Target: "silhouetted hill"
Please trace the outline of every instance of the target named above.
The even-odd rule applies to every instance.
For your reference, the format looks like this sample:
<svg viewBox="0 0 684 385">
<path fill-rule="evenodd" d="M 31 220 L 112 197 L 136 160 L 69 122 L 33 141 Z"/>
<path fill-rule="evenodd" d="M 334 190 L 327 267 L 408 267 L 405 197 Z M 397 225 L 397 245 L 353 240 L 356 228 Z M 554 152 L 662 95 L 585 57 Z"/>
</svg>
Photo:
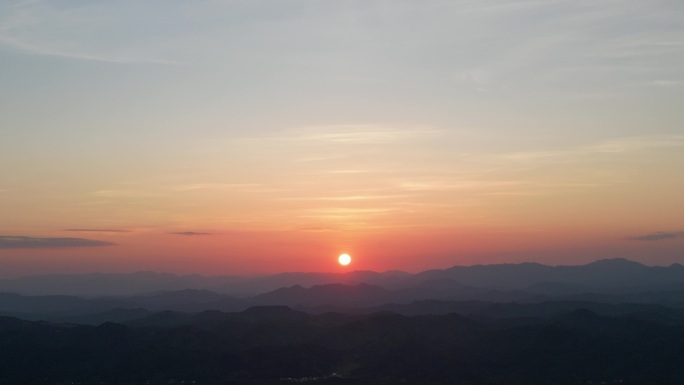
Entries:
<svg viewBox="0 0 684 385">
<path fill-rule="evenodd" d="M 25 318 L 0 317 L 0 361 L 7 370 L 0 370 L 0 385 L 81 383 L 131 385 L 194 381 L 198 384 L 280 384 L 292 382 L 366 384 L 546 384 L 573 385 L 593 383 L 622 384 L 684 384 L 684 267 L 650 267 L 624 260 L 605 260 L 582 266 L 549 266 L 530 264 L 457 267 L 414 274 L 361 272 L 341 274 L 291 273 L 268 277 L 241 279 L 140 273 L 132 275 L 78 276 L 65 290 L 75 290 L 79 281 L 104 293 L 116 284 L 132 284 L 118 292 L 154 288 L 141 294 L 84 298 L 62 295 L 32 296 L 0 292 L 0 312 Z M 239 298 L 222 291 L 244 293 L 299 279 L 301 283 Z M 61 280 L 43 280 L 42 290 Z M 0 286 L 30 280 L 2 281 Z"/>
<path fill-rule="evenodd" d="M 98 325 L 109 322 L 122 323 L 150 316 L 153 312 L 142 308 L 136 308 L 126 309 L 116 308 L 105 312 L 72 315 L 57 317 L 53 316 L 47 319 L 52 322 L 63 323 L 68 323 L 90 325 Z M 41 317 L 33 314 L 33 318 L 46 319 L 46 317 Z"/>
<path fill-rule="evenodd" d="M 51 317 L 57 317 L 82 313 L 87 313 L 102 312 L 117 308 L 134 307 L 133 303 L 122 299 L 108 298 L 86 299 L 80 297 L 59 295 L 41 296 L 23 296 L 11 293 L 0 293 L 0 312 L 7 314 L 24 314 L 27 318 L 36 317 L 40 318 Z"/>
<path fill-rule="evenodd" d="M 155 326 L 164 327 L 177 327 L 188 324 L 193 319 L 193 314 L 167 310 L 149 315 L 142 318 L 126 321 L 125 324 L 134 327 Z"/>
<path fill-rule="evenodd" d="M 367 313 L 369 309 L 387 307 L 405 314 L 416 314 L 420 311 L 443 313 L 454 306 L 435 302 L 431 305 L 439 308 L 414 305 L 402 308 L 397 306 L 423 301 L 464 302 L 472 301 L 525 304 L 551 302 L 620 304 L 625 303 L 653 304 L 676 308 L 684 307 L 684 267 L 677 265 L 666 267 L 650 267 L 622 259 L 599 261 L 581 266 L 548 266 L 530 263 L 502 265 L 458 266 L 443 270 L 432 270 L 413 275 L 395 271 L 383 273 L 360 271 L 342 274 L 288 273 L 268 277 L 250 278 L 179 276 L 146 272 L 129 275 L 122 274 L 39 277 L 0 282 L 0 286 L 26 282 L 42 283 L 35 290 L 64 281 L 65 277 L 74 278 L 66 290 L 74 290 L 78 282 L 84 283 L 84 291 L 92 285 L 101 285 L 94 292 L 106 290 L 110 285 L 131 283 L 133 287 L 142 288 L 144 280 L 149 279 L 147 288 L 185 284 L 193 286 L 231 287 L 242 292 L 299 279 L 310 283 L 340 280 L 356 283 L 327 283 L 308 286 L 298 284 L 255 295 L 238 298 L 232 295 L 203 288 L 184 288 L 180 290 L 159 290 L 133 295 L 83 298 L 63 295 L 29 296 L 12 293 L 0 293 L 0 315 L 17 316 L 25 319 L 78 322 L 92 324 L 109 321 L 120 322 L 132 320 L 134 313 L 125 314 L 127 310 L 136 309 L 152 312 L 167 310 L 185 313 L 195 313 L 207 310 L 239 312 L 254 306 L 286 306 L 313 313 L 329 311 Z M 360 281 L 383 282 L 385 287 Z"/>
<path fill-rule="evenodd" d="M 521 289 L 536 284 L 553 282 L 573 285 L 588 286 L 595 288 L 608 288 L 681 287 L 684 283 L 684 267 L 677 264 L 667 267 L 650 267 L 634 262 L 617 258 L 597 261 L 586 265 L 576 266 L 549 266 L 533 263 L 491 265 L 457 266 L 443 270 L 430 270 L 417 274 L 414 279 L 419 281 L 431 279 L 452 279 L 462 284 L 480 287 L 489 287 L 510 289 L 515 288 Z"/>
<path fill-rule="evenodd" d="M 249 317 L 260 319 L 276 319 L 280 320 L 287 319 L 300 319 L 307 316 L 306 313 L 294 310 L 287 306 L 254 306 L 241 313 L 243 315 Z"/>
<path fill-rule="evenodd" d="M 101 296 L 127 296 L 145 293 L 189 289 L 210 289 L 216 286 L 228 285 L 241 279 L 229 277 L 205 277 L 197 275 L 188 275 L 182 276 L 165 273 L 159 273 L 146 271 L 129 274 L 95 273 L 91 274 L 75 274 L 31 276 L 14 279 L 8 279 L 0 280 L 0 291 L 13 292 L 31 295 L 57 294 L 96 297 Z"/>
<path fill-rule="evenodd" d="M 526 301 L 541 300 L 546 299 L 536 294 L 517 290 L 509 291 L 481 288 L 469 287 L 448 279 L 424 281 L 414 287 L 395 290 L 387 290 L 377 286 L 365 284 L 351 285 L 338 284 L 320 285 L 307 288 L 298 285 L 287 288 L 283 288 L 247 299 L 246 301 L 254 304 L 273 305 L 283 305 L 305 310 L 311 312 L 322 312 L 318 309 L 336 309 L 344 311 L 376 306 L 387 303 L 394 303 L 403 304 L 415 301 L 432 299 L 437 300 L 466 300 L 475 299 L 487 301 Z"/>
<path fill-rule="evenodd" d="M 123 324 L 107 323 L 97 326 L 25 321 L 9 317 L 0 317 L 0 363 L 0 384 L 14 385 L 71 383 L 120 385 L 173 383 L 222 384 L 284 384 L 286 378 L 301 379 L 306 377 L 310 383 L 391 384 L 455 384 L 570 385 L 594 383 L 647 384 L 676 385 L 684 379 L 684 320 L 665 323 L 636 318 L 629 315 L 607 316 L 581 306 L 549 317 L 530 317 L 507 323 L 495 323 L 455 314 L 408 316 L 385 312 L 363 315 L 335 314 L 310 315 L 283 307 L 255 307 L 239 313 L 209 311 L 196 314 L 165 312 L 145 318 L 145 322 Z M 469 304 L 475 308 L 483 304 Z"/>
<path fill-rule="evenodd" d="M 565 296 L 589 293 L 593 290 L 591 287 L 573 283 L 561 282 L 553 282 L 544 281 L 532 284 L 522 289 L 526 292 L 549 296 Z"/>
<path fill-rule="evenodd" d="M 113 297 L 83 298 L 72 296 L 27 296 L 11 293 L 0 293 L 0 314 L 15 316 L 32 320 L 61 320 L 92 324 L 98 320 L 119 322 L 132 319 L 125 313 L 135 309 L 151 312 L 165 310 L 171 310 L 181 312 L 197 312 L 209 309 L 228 311 L 241 311 L 251 306 L 248 302 L 225 295 L 205 290 L 197 290 L 187 289 L 179 291 L 158 293 L 129 297 L 111 298 Z"/>
<path fill-rule="evenodd" d="M 95 297 L 102 296 L 129 296 L 192 289 L 200 291 L 205 290 L 240 298 L 250 297 L 282 288 L 298 285 L 306 288 L 332 284 L 344 284 L 350 286 L 365 284 L 382 287 L 388 290 L 410 289 L 425 282 L 449 280 L 466 287 L 505 291 L 533 289 L 534 293 L 557 295 L 561 284 L 567 291 L 571 288 L 586 288 L 587 292 L 622 293 L 651 290 L 671 290 L 684 288 L 684 266 L 677 264 L 669 266 L 648 266 L 622 259 L 610 259 L 579 266 L 550 266 L 533 263 L 465 266 L 456 266 L 441 270 L 430 270 L 415 274 L 393 271 L 381 273 L 369 271 L 356 271 L 344 273 L 285 273 L 261 277 L 205 277 L 197 275 L 178 275 L 162 273 L 142 272 L 131 274 L 95 274 L 39 276 L 0 280 L 0 291 L 35 295 L 54 294 Z M 582 294 L 577 291 L 569 291 L 564 294 Z"/>
<path fill-rule="evenodd" d="M 207 290 L 186 289 L 177 291 L 168 291 L 130 297 L 125 297 L 128 302 L 133 303 L 150 310 L 172 310 L 186 312 L 196 312 L 209 309 L 227 311 L 242 311 L 250 306 L 248 302 L 226 295 Z"/>
<path fill-rule="evenodd" d="M 283 305 L 300 308 L 314 307 L 318 306 L 327 305 L 345 307 L 363 307 L 375 305 L 385 302 L 391 298 L 391 292 L 380 287 L 366 284 L 351 285 L 335 284 L 314 286 L 308 289 L 298 285 L 287 288 L 282 288 L 271 292 L 256 296 L 250 299 L 251 303 L 270 305 Z"/>
</svg>

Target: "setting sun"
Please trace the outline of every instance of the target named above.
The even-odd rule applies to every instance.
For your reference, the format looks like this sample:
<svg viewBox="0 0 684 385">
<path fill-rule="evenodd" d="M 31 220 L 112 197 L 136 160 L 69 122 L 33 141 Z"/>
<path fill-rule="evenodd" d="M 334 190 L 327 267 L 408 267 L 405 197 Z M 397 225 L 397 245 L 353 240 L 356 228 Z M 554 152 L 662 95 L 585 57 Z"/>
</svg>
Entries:
<svg viewBox="0 0 684 385">
<path fill-rule="evenodd" d="M 338 260 L 339 264 L 345 266 L 350 264 L 351 263 L 351 259 L 350 255 L 346 254 L 341 254 L 338 258 Z"/>
</svg>

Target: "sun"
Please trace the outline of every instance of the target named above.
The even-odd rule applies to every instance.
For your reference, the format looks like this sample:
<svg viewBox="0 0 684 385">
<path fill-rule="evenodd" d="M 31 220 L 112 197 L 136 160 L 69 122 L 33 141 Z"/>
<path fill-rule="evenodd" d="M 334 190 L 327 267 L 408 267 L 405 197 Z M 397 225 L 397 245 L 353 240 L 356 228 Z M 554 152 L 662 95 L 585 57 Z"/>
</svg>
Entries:
<svg viewBox="0 0 684 385">
<path fill-rule="evenodd" d="M 351 259 L 350 255 L 346 254 L 341 254 L 338 258 L 338 260 L 339 264 L 345 266 L 350 264 L 352 259 Z"/>
</svg>

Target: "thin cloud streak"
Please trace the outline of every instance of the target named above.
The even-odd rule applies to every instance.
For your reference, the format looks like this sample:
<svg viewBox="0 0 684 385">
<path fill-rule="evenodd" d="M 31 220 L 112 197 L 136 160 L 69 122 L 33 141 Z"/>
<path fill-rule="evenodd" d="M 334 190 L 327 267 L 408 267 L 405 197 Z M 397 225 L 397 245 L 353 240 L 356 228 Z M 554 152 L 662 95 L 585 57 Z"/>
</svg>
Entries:
<svg viewBox="0 0 684 385">
<path fill-rule="evenodd" d="M 83 228 L 75 228 L 71 229 L 65 229 L 62 231 L 73 232 L 93 232 L 112 233 L 128 233 L 132 232 L 128 230 L 114 229 L 103 229 Z"/>
<path fill-rule="evenodd" d="M 684 238 L 684 231 L 677 232 L 659 232 L 638 236 L 631 237 L 627 238 L 628 240 L 643 241 L 659 241 L 672 239 L 679 238 Z"/>
<path fill-rule="evenodd" d="M 670 43 L 679 41 L 682 34 L 681 28 L 652 28 L 656 25 L 675 25 L 678 21 L 679 13 L 675 10 L 667 11 L 663 5 L 654 6 L 652 2 L 625 0 L 606 2 L 582 2 L 561 0 L 532 2 L 488 1 L 476 2 L 463 6 L 456 1 L 452 8 L 462 12 L 478 12 L 473 16 L 483 18 L 495 26 L 484 36 L 504 36 L 498 40 L 506 45 L 506 49 L 493 49 L 500 54 L 492 60 L 482 61 L 466 68 L 456 68 L 455 79 L 467 79 L 470 73 L 478 73 L 480 78 L 499 80 L 486 86 L 501 88 L 517 81 L 512 79 L 530 79 L 526 84 L 548 85 L 554 87 L 562 86 L 566 96 L 605 97 L 607 90 L 612 89 L 611 95 L 617 90 L 634 84 L 655 80 L 667 73 L 675 79 L 681 78 L 681 71 L 670 68 L 669 63 L 680 62 L 684 54 L 682 47 Z M 592 87 L 578 92 L 576 85 L 592 82 Z M 540 18 L 534 14 L 542 8 L 552 17 Z M 520 22 L 524 22 L 536 31 L 534 35 L 529 35 L 530 28 L 520 28 Z M 474 82 L 478 89 L 483 86 L 478 82 Z"/>
<path fill-rule="evenodd" d="M 64 10 L 57 11 L 50 8 L 57 5 L 42 1 L 36 0 L 34 1 L 23 1 L 7 7 L 5 19 L 0 19 L 0 44 L 31 54 L 89 61 L 119 64 L 150 64 L 181 65 L 185 64 L 175 61 L 141 57 L 129 54 L 125 55 L 90 51 L 77 47 L 84 42 L 76 40 L 79 37 L 91 35 L 77 29 L 78 23 L 84 16 L 80 15 L 73 15 Z M 50 27 L 64 29 L 64 24 L 75 29 L 74 34 L 69 36 L 69 40 L 54 39 L 55 34 L 50 32 Z M 39 36 L 51 36 L 53 41 L 45 41 L 29 35 L 37 30 Z M 87 28 L 87 24 L 83 23 L 80 27 Z"/>
<path fill-rule="evenodd" d="M 298 142 L 356 144 L 377 144 L 409 140 L 417 138 L 430 137 L 441 135 L 443 131 L 432 128 L 421 128 L 387 127 L 375 125 L 335 125 L 331 126 L 306 127 L 289 130 L 280 135 L 259 137 L 252 137 L 237 139 L 235 141 L 260 142 L 266 142 L 270 141 L 279 142 Z"/>
<path fill-rule="evenodd" d="M 379 201 L 403 199 L 405 198 L 415 196 L 411 194 L 389 194 L 387 195 L 355 195 L 333 196 L 325 196 L 303 197 L 295 197 L 277 198 L 274 200 L 285 201 L 330 201 L 334 202 L 341 201 Z"/>
<path fill-rule="evenodd" d="M 631 137 L 610 139 L 595 144 L 566 149 L 543 151 L 518 152 L 500 155 L 501 159 L 507 162 L 513 161 L 516 162 L 529 162 L 570 159 L 576 160 L 583 159 L 581 156 L 603 154 L 618 154 L 631 153 L 644 150 L 661 148 L 684 147 L 684 136 L 675 135 L 673 136 L 639 137 Z"/>
<path fill-rule="evenodd" d="M 90 239 L 78 238 L 63 238 L 41 237 L 15 236 L 0 236 L 0 249 L 20 249 L 65 248 L 88 247 L 112 246 L 117 244 L 114 243 Z"/>
<path fill-rule="evenodd" d="M 32 54 L 49 56 L 99 62 L 119 64 L 130 64 L 141 63 L 175 65 L 183 65 L 182 63 L 170 61 L 147 59 L 108 56 L 89 53 L 62 51 L 25 42 L 18 39 L 7 36 L 0 36 L 0 43 Z"/>
</svg>

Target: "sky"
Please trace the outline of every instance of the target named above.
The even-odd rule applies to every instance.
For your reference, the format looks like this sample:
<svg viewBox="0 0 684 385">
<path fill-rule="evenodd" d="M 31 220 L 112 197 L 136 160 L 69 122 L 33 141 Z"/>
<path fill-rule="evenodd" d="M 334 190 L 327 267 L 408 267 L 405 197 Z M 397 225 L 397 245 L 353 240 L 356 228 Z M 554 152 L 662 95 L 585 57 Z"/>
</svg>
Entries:
<svg viewBox="0 0 684 385">
<path fill-rule="evenodd" d="M 183 274 L 248 275 L 289 271 L 400 270 L 413 272 L 456 265 L 534 262 L 550 264 L 579 264 L 619 256 L 654 266 L 684 262 L 684 3 L 680 0 L 604 0 L 192 0 L 7 0 L 0 2 L 0 277 L 61 273 L 160 271 Z M 335 262 L 340 253 L 350 253 L 354 262 L 344 269 Z"/>
</svg>

